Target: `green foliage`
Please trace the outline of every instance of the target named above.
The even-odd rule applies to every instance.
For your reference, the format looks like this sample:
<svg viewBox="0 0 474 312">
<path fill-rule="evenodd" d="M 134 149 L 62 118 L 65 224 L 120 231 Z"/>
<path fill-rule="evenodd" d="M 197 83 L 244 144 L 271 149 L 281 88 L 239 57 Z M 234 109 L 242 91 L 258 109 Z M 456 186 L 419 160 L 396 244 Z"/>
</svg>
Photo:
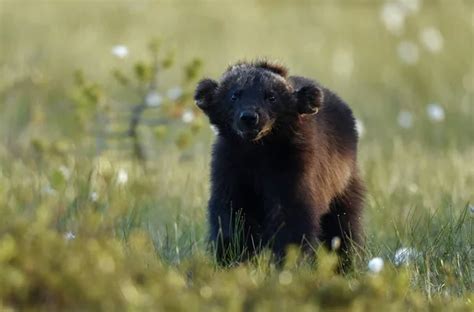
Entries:
<svg viewBox="0 0 474 312">
<path fill-rule="evenodd" d="M 472 3 L 468 1 L 394 1 L 364 4 L 348 1 L 219 3 L 141 2 L 120 1 L 108 2 L 29 3 L 19 0 L 0 4 L 0 207 L 0 310 L 123 311 L 163 310 L 258 311 L 368 311 L 384 309 L 391 311 L 471 311 L 473 307 L 473 203 L 474 175 L 473 122 L 474 70 L 472 45 Z M 365 214 L 366 244 L 355 257 L 355 270 L 345 276 L 334 274 L 335 256 L 320 249 L 315 264 L 303 260 L 293 248 L 282 268 L 274 268 L 268 251 L 244 264 L 229 268 L 217 267 L 207 243 L 206 211 L 211 143 L 214 137 L 205 118 L 194 106 L 192 97 L 195 81 L 204 76 L 217 77 L 231 61 L 261 56 L 279 59 L 295 73 L 317 78 L 348 101 L 363 126 L 359 154 L 360 170 L 368 189 Z M 146 165 L 121 152 L 133 150 L 130 127 L 131 111 L 143 107 L 135 133 L 149 160 Z M 378 256 L 385 262 L 379 274 L 368 270 L 368 262 Z M 426 111 L 433 102 L 443 109 L 443 118 L 434 118 Z M 109 52 L 118 44 L 126 45 L 119 54 Z M 158 106 L 145 106 L 149 94 Z M 161 34 L 147 45 L 143 38 L 152 38 Z"/>
<path fill-rule="evenodd" d="M 152 79 L 153 75 L 153 69 L 151 65 L 148 65 L 142 62 L 137 62 L 134 67 L 134 71 L 136 76 L 139 81 L 143 83 L 148 82 Z"/>
<path fill-rule="evenodd" d="M 289 260 L 281 270 L 274 269 L 264 258 L 259 265 L 251 263 L 230 270 L 216 269 L 206 256 L 198 253 L 177 266 L 171 266 L 163 262 L 148 234 L 142 230 L 134 229 L 125 241 L 115 239 L 106 224 L 113 221 L 112 212 L 101 217 L 92 212 L 87 212 L 78 220 L 78 227 L 84 229 L 73 234 L 62 234 L 54 228 L 54 216 L 49 208 L 39 206 L 31 216 L 19 218 L 17 212 L 1 207 L 6 218 L 2 219 L 0 246 L 0 295 L 3 309 L 13 308 L 28 309 L 39 307 L 49 310 L 170 310 L 201 310 L 214 309 L 219 311 L 264 310 L 312 310 L 329 309 L 374 310 L 381 306 L 394 311 L 412 310 L 417 311 L 433 310 L 438 311 L 469 311 L 469 307 L 463 299 L 450 299 L 436 294 L 430 301 L 419 291 L 407 291 L 410 286 L 410 270 L 387 267 L 380 275 L 365 274 L 357 279 L 333 274 L 335 257 L 321 252 L 318 256 L 318 265 L 314 267 Z"/>
<path fill-rule="evenodd" d="M 207 162 L 207 157 L 196 159 L 192 162 L 180 160 L 176 151 L 171 151 L 151 173 L 137 164 L 120 163 L 103 157 L 91 162 L 80 157 L 48 158 L 43 160 L 40 171 L 31 172 L 31 165 L 22 161 L 11 161 L 11 167 L 2 166 L 0 172 L 0 300 L 2 308 L 62 310 L 171 309 L 211 309 L 226 311 L 255 310 L 320 310 L 324 309 L 373 310 L 383 306 L 395 311 L 405 310 L 468 311 L 472 306 L 470 259 L 472 239 L 472 219 L 466 207 L 450 216 L 439 211 L 425 216 L 404 216 L 401 209 L 391 218 L 389 209 L 404 202 L 385 189 L 377 189 L 368 178 L 372 198 L 386 198 L 391 204 L 385 208 L 371 199 L 368 203 L 368 242 L 363 252 L 356 257 L 355 271 L 345 276 L 335 274 L 336 257 L 320 249 L 315 265 L 302 260 L 296 249 L 291 249 L 283 267 L 278 269 L 270 262 L 268 252 L 242 265 L 231 268 L 218 268 L 207 249 L 204 210 L 206 193 L 202 182 L 207 175 L 207 169 L 202 164 Z M 435 184 L 438 195 L 421 196 L 426 203 L 418 202 L 416 194 L 406 195 L 422 211 L 452 191 L 444 190 L 443 184 Z M 400 245 L 414 248 L 421 254 L 398 267 L 393 264 L 395 251 Z M 375 255 L 384 257 L 385 264 L 380 274 L 367 271 L 367 261 Z M 458 182 L 452 185 L 453 189 L 462 190 L 465 186 L 463 179 L 455 178 Z M 396 158 L 403 161 L 404 149 L 396 150 Z M 399 238 L 384 237 L 393 231 Z M 422 178 L 421 184 L 432 178 L 428 175 Z M 388 166 L 394 166 L 396 162 L 384 160 Z M 451 168 L 441 169 L 446 177 Z M 450 200 L 454 206 L 458 200 L 454 197 Z"/>
<path fill-rule="evenodd" d="M 185 71 L 186 75 L 185 74 L 186 80 L 186 82 L 188 82 L 192 81 L 197 78 L 198 74 L 200 71 L 202 67 L 202 61 L 198 59 L 195 59 L 185 67 Z"/>
<path fill-rule="evenodd" d="M 113 77 L 117 80 L 117 82 L 123 86 L 125 86 L 129 84 L 129 80 L 127 76 L 122 72 L 118 69 L 114 69 L 112 72 Z"/>
<path fill-rule="evenodd" d="M 147 148 L 149 144 L 144 139 L 149 129 L 142 125 L 142 120 L 149 115 L 147 111 L 155 109 L 154 119 L 151 125 L 154 130 L 154 136 L 161 144 L 173 141 L 181 150 L 185 150 L 192 145 L 192 138 L 199 134 L 203 121 L 203 115 L 195 109 L 189 108 L 192 104 L 191 97 L 193 90 L 192 82 L 196 80 L 202 68 L 202 61 L 195 58 L 183 66 L 183 76 L 181 86 L 176 86 L 165 92 L 160 84 L 165 78 L 165 71 L 173 68 L 175 53 L 168 51 L 163 57 L 161 54 L 162 42 L 154 38 L 149 45 L 149 59 L 139 60 L 133 64 L 131 74 L 120 68 L 112 69 L 111 74 L 123 90 L 117 91 L 125 97 L 119 100 L 114 100 L 115 94 L 111 93 L 105 98 L 106 91 L 97 83 L 87 80 L 82 71 L 75 71 L 74 76 L 75 85 L 71 97 L 75 105 L 75 111 L 82 131 L 90 133 L 91 136 L 96 135 L 96 141 L 106 142 L 101 149 L 107 149 L 106 145 L 111 129 L 122 127 L 112 118 L 121 108 L 122 104 L 129 106 L 128 125 L 128 131 L 118 135 L 121 140 L 131 139 L 133 143 L 130 149 L 134 157 L 146 164 L 149 152 Z M 119 46 L 114 53 L 120 57 L 127 54 L 126 47 Z M 167 134 L 167 141 L 163 141 L 165 131 Z M 183 127 L 188 123 L 191 127 Z M 172 131 L 165 130 L 172 127 Z M 113 138 L 117 139 L 117 132 Z M 130 97 L 132 93 L 136 97 Z"/>
</svg>

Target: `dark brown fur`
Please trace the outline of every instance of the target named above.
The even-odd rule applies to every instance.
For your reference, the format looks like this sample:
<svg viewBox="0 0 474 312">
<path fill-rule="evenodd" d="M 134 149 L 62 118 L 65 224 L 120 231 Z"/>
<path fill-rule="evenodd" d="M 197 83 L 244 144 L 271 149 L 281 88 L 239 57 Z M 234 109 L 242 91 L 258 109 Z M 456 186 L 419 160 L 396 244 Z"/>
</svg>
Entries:
<svg viewBox="0 0 474 312">
<path fill-rule="evenodd" d="M 241 260 L 254 253 L 264 246 L 270 246 L 277 257 L 281 259 L 287 246 L 291 244 L 301 245 L 304 250 L 311 251 L 321 241 L 330 248 L 333 237 L 341 238 L 340 255 L 347 260 L 351 241 L 362 244 L 361 217 L 364 187 L 358 173 L 356 159 L 358 138 L 352 113 L 348 106 L 336 95 L 316 82 L 303 77 L 287 76 L 287 71 L 284 67 L 267 62 L 246 63 L 242 62 L 229 68 L 218 82 L 208 79 L 202 80 L 197 87 L 195 97 L 196 101 L 219 131 L 213 150 L 211 177 L 211 196 L 209 204 L 210 238 L 215 247 L 218 260 L 223 263 L 230 263 Z M 251 128 L 242 117 L 244 113 L 256 114 L 256 120 L 250 119 Z"/>
</svg>

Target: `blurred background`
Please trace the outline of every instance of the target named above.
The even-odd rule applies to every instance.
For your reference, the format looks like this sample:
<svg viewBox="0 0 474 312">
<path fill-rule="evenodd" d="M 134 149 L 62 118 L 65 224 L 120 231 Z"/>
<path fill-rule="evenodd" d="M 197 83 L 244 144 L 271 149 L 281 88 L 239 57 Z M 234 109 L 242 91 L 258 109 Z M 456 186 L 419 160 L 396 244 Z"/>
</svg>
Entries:
<svg viewBox="0 0 474 312">
<path fill-rule="evenodd" d="M 367 260 L 377 255 L 398 265 L 409 258 L 415 262 L 409 281 L 425 294 L 472 295 L 473 223 L 474 149 L 474 0 L 443 0 L 191 1 L 120 1 L 0 0 L 0 215 L 0 297 L 12 302 L 43 300 L 34 294 L 45 292 L 45 298 L 78 301 L 77 289 L 102 303 L 105 297 L 116 303 L 124 298 L 118 289 L 114 298 L 107 292 L 127 278 L 131 280 L 136 272 L 150 273 L 146 266 L 135 269 L 137 257 L 148 264 L 162 261 L 175 264 L 205 251 L 210 149 L 215 135 L 204 115 L 197 110 L 191 98 L 197 81 L 203 77 L 217 78 L 228 65 L 238 60 L 265 57 L 287 65 L 291 74 L 309 76 L 338 93 L 354 110 L 360 137 L 359 162 L 368 190 L 364 222 L 368 240 L 356 272 L 365 272 Z M 120 254 L 128 254 L 132 245 L 140 253 L 125 262 Z M 61 251 L 63 262 L 58 263 L 49 250 Z M 110 258 L 119 273 L 110 274 Z M 140 279 L 131 286 L 143 290 Z M 241 287 L 229 278 L 228 287 Z M 392 287 L 393 278 L 389 276 L 385 287 Z M 104 283 L 90 286 L 91 278 Z M 182 302 L 171 297 L 167 298 L 175 304 Z M 78 245 L 66 245 L 74 239 Z M 151 286 L 163 280 L 153 279 Z M 399 286 L 403 295 L 407 286 Z"/>
<path fill-rule="evenodd" d="M 229 64 L 237 60 L 264 57 L 282 62 L 290 68 L 290 73 L 313 77 L 334 90 L 350 103 L 365 130 L 366 140 L 393 140 L 396 135 L 408 140 L 423 140 L 427 144 L 440 148 L 448 146 L 462 148 L 471 144 L 474 133 L 471 125 L 473 118 L 474 67 L 473 60 L 473 2 L 465 0 L 443 1 L 402 0 L 398 1 L 240 1 L 236 3 L 229 1 L 27 1 L 1 0 L 0 5 L 0 97 L 1 139 L 11 149 L 24 148 L 33 139 L 67 140 L 73 137 L 76 146 L 86 135 L 77 123 L 77 71 L 81 72 L 87 81 L 101 89 L 99 103 L 106 106 L 112 122 L 118 122 L 124 113 L 143 96 L 139 81 L 134 81 L 134 67 L 151 61 L 149 47 L 151 41 L 158 40 L 162 57 L 171 59 L 172 66 L 160 72 L 157 90 L 160 102 L 170 100 L 166 95 L 169 90 L 173 102 L 194 87 L 191 83 L 183 85 L 186 65 L 196 59 L 202 64 L 195 78 L 203 76 L 217 77 Z M 125 86 L 113 78 L 118 71 L 130 82 Z M 157 114 L 155 109 L 145 110 L 144 114 Z M 184 106 L 193 109 L 186 97 Z M 83 117 L 92 119 L 95 113 Z"/>
</svg>

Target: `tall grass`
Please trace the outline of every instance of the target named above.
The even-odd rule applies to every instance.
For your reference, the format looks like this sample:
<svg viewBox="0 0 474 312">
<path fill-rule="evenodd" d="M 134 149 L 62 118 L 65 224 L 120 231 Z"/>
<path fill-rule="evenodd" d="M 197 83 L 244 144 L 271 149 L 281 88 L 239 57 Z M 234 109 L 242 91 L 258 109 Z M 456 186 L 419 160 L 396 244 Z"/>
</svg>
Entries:
<svg viewBox="0 0 474 312">
<path fill-rule="evenodd" d="M 0 309 L 89 310 L 297 310 L 338 309 L 373 310 L 385 307 L 394 310 L 472 310 L 473 300 L 473 259 L 474 119 L 473 4 L 469 1 L 417 1 L 419 9 L 406 1 L 376 2 L 342 1 L 291 2 L 281 1 L 214 2 L 126 1 L 3 1 L 0 7 Z M 231 61 L 264 56 L 284 62 L 292 73 L 316 78 L 348 100 L 362 126 L 358 160 L 369 191 L 365 206 L 364 225 L 367 239 L 365 248 L 357 255 L 354 272 L 345 276 L 333 274 L 334 256 L 321 250 L 316 265 L 300 263 L 292 250 L 283 269 L 274 268 L 267 252 L 245 264 L 232 268 L 218 268 L 208 247 L 206 214 L 210 151 L 214 135 L 206 125 L 206 119 L 196 111 L 192 123 L 180 122 L 174 127 L 149 130 L 142 125 L 145 145 L 154 153 L 146 167 L 121 152 L 131 145 L 112 144 L 98 153 L 94 146 L 95 132 L 83 129 L 77 119 L 75 71 L 80 69 L 89 80 L 100 85 L 110 115 L 125 116 L 141 93 L 133 83 L 123 87 L 110 74 L 117 70 L 133 77 L 134 64 L 148 59 L 147 43 L 154 37 L 162 38 L 164 52 L 173 51 L 176 63 L 159 82 L 159 93 L 183 83 L 183 72 L 179 69 L 196 57 L 203 59 L 203 76 L 216 77 Z M 380 273 L 371 272 L 366 265 L 373 257 L 382 257 L 385 265 Z M 123 59 L 111 54 L 113 45 L 126 44 L 130 53 Z M 187 145 L 171 139 L 184 130 L 194 133 Z M 116 126 L 120 130 L 127 118 L 117 117 Z M 394 16 L 403 19 L 403 27 L 392 24 Z M 144 118 L 153 119 L 157 111 L 145 111 Z M 183 107 L 193 107 L 187 98 Z"/>
</svg>

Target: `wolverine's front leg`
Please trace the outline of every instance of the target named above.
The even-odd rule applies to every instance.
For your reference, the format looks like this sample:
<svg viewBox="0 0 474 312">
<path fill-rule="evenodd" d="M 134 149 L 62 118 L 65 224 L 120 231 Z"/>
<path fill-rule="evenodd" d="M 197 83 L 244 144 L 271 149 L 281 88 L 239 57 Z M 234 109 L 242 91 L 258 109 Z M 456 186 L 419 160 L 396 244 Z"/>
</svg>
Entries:
<svg viewBox="0 0 474 312">
<path fill-rule="evenodd" d="M 210 239 L 217 261 L 224 265 L 231 265 L 247 259 L 257 251 L 260 245 L 259 226 L 258 222 L 256 222 L 254 212 L 259 208 L 257 202 L 255 194 L 242 180 L 235 176 L 231 178 L 227 175 L 226 178 L 217 178 L 212 181 L 211 196 L 209 204 Z"/>
<path fill-rule="evenodd" d="M 295 187 L 295 183 L 290 183 L 291 179 L 283 177 L 280 179 L 274 178 L 273 183 L 268 185 L 265 197 L 266 228 L 264 233 L 264 239 L 271 247 L 274 254 L 279 261 L 284 257 L 286 248 L 291 245 L 295 245 L 300 247 L 302 251 L 308 254 L 313 254 L 318 244 L 318 237 L 321 231 L 320 226 L 320 216 L 321 212 L 326 211 L 328 207 L 320 207 L 318 202 L 309 189 L 307 190 Z"/>
</svg>

